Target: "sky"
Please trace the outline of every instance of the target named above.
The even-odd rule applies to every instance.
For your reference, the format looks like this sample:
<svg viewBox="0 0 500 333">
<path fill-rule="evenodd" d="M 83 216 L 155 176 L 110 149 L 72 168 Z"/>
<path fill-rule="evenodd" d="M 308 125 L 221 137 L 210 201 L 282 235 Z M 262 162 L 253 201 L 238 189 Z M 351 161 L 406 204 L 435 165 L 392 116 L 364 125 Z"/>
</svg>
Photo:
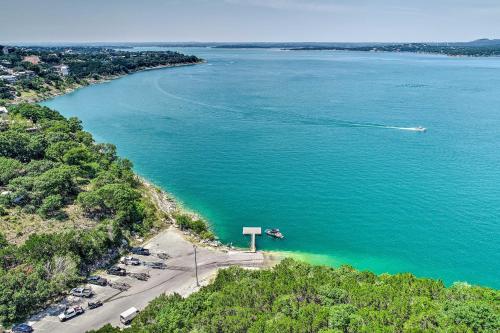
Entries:
<svg viewBox="0 0 500 333">
<path fill-rule="evenodd" d="M 0 0 L 0 42 L 8 43 L 23 42 L 180 42 L 192 41 L 205 42 L 254 42 L 258 41 L 279 42 L 283 41 L 300 42 L 393 42 L 416 41 L 467 41 L 479 38 L 500 38 L 500 0 L 253 0 Z"/>
</svg>

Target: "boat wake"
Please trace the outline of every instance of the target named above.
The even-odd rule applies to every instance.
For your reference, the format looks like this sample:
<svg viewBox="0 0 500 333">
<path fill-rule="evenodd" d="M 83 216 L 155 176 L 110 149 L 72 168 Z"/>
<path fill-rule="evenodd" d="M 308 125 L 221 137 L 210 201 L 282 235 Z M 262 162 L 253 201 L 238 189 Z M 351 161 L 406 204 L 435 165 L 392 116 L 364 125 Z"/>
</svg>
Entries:
<svg viewBox="0 0 500 333">
<path fill-rule="evenodd" d="M 177 100 L 204 107 L 206 107 L 214 109 L 236 112 L 237 110 L 227 107 L 209 104 L 191 99 L 183 97 L 170 93 L 160 86 L 159 81 L 158 79 L 156 82 L 156 86 L 157 90 L 166 96 Z"/>
<path fill-rule="evenodd" d="M 416 127 L 405 127 L 391 126 L 383 125 L 365 124 L 356 124 L 355 127 L 372 127 L 390 129 L 408 131 L 421 132 L 425 132 L 427 129 L 423 127 L 420 126 Z"/>
<path fill-rule="evenodd" d="M 386 126 L 386 128 L 409 131 L 421 132 L 425 132 L 427 129 L 423 127 L 420 126 L 416 127 L 402 127 Z"/>
<path fill-rule="evenodd" d="M 428 129 L 420 126 L 416 127 L 404 127 L 394 126 L 379 124 L 370 123 L 354 122 L 336 119 L 330 119 L 326 120 L 304 121 L 302 123 L 310 124 L 314 124 L 319 125 L 328 123 L 328 124 L 340 127 L 355 127 L 372 128 L 387 129 L 407 131 L 420 132 L 424 132 Z"/>
<path fill-rule="evenodd" d="M 210 104 L 187 98 L 168 92 L 160 84 L 158 79 L 155 85 L 159 92 L 168 97 L 173 99 L 211 109 L 230 112 L 242 116 L 242 120 L 257 121 L 275 121 L 283 123 L 296 123 L 307 125 L 347 127 L 356 127 L 371 128 L 388 129 L 418 132 L 424 132 L 428 129 L 420 126 L 416 127 L 403 127 L 364 122 L 355 122 L 337 119 L 327 118 L 311 118 L 295 113 L 288 113 L 284 119 L 282 114 L 275 114 L 263 109 L 261 113 L 255 112 L 260 110 L 247 111 L 243 111 L 235 108 L 224 106 Z"/>
</svg>

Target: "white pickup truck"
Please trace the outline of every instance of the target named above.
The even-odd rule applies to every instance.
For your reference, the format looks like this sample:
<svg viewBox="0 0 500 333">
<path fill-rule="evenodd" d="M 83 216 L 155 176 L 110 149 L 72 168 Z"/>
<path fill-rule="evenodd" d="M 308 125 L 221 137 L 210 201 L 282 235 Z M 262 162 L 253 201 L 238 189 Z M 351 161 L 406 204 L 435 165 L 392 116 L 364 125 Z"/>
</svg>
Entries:
<svg viewBox="0 0 500 333">
<path fill-rule="evenodd" d="M 78 288 L 74 288 L 71 290 L 71 294 L 74 296 L 81 297 L 91 297 L 93 294 L 92 290 L 89 288 L 84 288 L 80 287 Z"/>
<path fill-rule="evenodd" d="M 62 322 L 84 313 L 84 309 L 80 306 L 74 306 L 76 307 L 71 307 L 65 310 L 63 313 L 59 314 L 58 319 Z"/>
<path fill-rule="evenodd" d="M 137 266 L 141 264 L 141 261 L 138 259 L 134 257 L 128 256 L 121 258 L 120 263 L 127 265 L 130 265 Z"/>
</svg>

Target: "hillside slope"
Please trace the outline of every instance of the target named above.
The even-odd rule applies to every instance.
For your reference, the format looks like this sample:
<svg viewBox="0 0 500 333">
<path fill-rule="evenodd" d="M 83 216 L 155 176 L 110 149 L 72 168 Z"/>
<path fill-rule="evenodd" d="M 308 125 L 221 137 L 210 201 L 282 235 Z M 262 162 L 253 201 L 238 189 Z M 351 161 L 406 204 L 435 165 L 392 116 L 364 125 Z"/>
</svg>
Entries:
<svg viewBox="0 0 500 333">
<path fill-rule="evenodd" d="M 157 297 L 134 321 L 131 328 L 125 329 L 123 333 L 170 332 L 320 332 L 324 333 L 343 332 L 498 332 L 500 328 L 500 291 L 460 283 L 446 289 L 441 281 L 415 278 L 412 274 L 383 275 L 378 276 L 370 272 L 361 272 L 347 266 L 336 269 L 302 263 L 286 259 L 271 270 L 252 271 L 234 267 L 220 272 L 213 283 L 185 299 L 177 295 Z M 121 331 L 108 325 L 93 333 L 116 333 Z"/>
</svg>

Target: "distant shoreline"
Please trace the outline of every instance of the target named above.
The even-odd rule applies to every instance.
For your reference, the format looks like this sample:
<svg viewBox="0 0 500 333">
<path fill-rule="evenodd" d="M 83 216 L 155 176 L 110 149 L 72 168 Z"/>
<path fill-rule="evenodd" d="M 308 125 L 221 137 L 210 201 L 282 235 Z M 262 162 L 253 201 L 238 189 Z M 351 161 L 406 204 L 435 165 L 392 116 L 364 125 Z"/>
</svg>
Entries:
<svg viewBox="0 0 500 333">
<path fill-rule="evenodd" d="M 192 63 L 188 63 L 168 64 L 151 67 L 146 67 L 127 73 L 116 75 L 112 75 L 100 78 L 101 79 L 86 79 L 86 84 L 82 84 L 76 83 L 72 86 L 64 90 L 58 91 L 52 91 L 32 99 L 29 98 L 27 99 L 21 97 L 13 101 L 12 104 L 29 103 L 38 103 L 46 101 L 56 97 L 65 95 L 73 92 L 81 88 L 87 87 L 92 85 L 104 83 L 108 82 L 133 74 L 146 71 L 167 68 L 190 66 L 206 63 L 205 59 L 197 62 Z"/>
<path fill-rule="evenodd" d="M 454 57 L 500 57 L 500 40 L 477 41 L 464 43 L 424 43 L 420 42 L 414 43 L 319 43 L 240 43 L 213 45 L 212 48 L 229 49 L 279 49 L 285 51 L 344 51 L 377 52 L 409 53 L 426 54 L 433 54 Z"/>
<path fill-rule="evenodd" d="M 331 48 L 292 48 L 288 49 L 280 49 L 283 51 L 325 51 L 348 52 L 353 52 L 376 53 L 384 53 L 407 54 L 416 54 L 431 55 L 447 57 L 460 58 L 495 58 L 500 57 L 500 54 L 488 55 L 463 54 L 454 54 L 444 53 L 425 51 L 406 51 L 384 50 L 361 50 L 353 49 Z"/>
</svg>

